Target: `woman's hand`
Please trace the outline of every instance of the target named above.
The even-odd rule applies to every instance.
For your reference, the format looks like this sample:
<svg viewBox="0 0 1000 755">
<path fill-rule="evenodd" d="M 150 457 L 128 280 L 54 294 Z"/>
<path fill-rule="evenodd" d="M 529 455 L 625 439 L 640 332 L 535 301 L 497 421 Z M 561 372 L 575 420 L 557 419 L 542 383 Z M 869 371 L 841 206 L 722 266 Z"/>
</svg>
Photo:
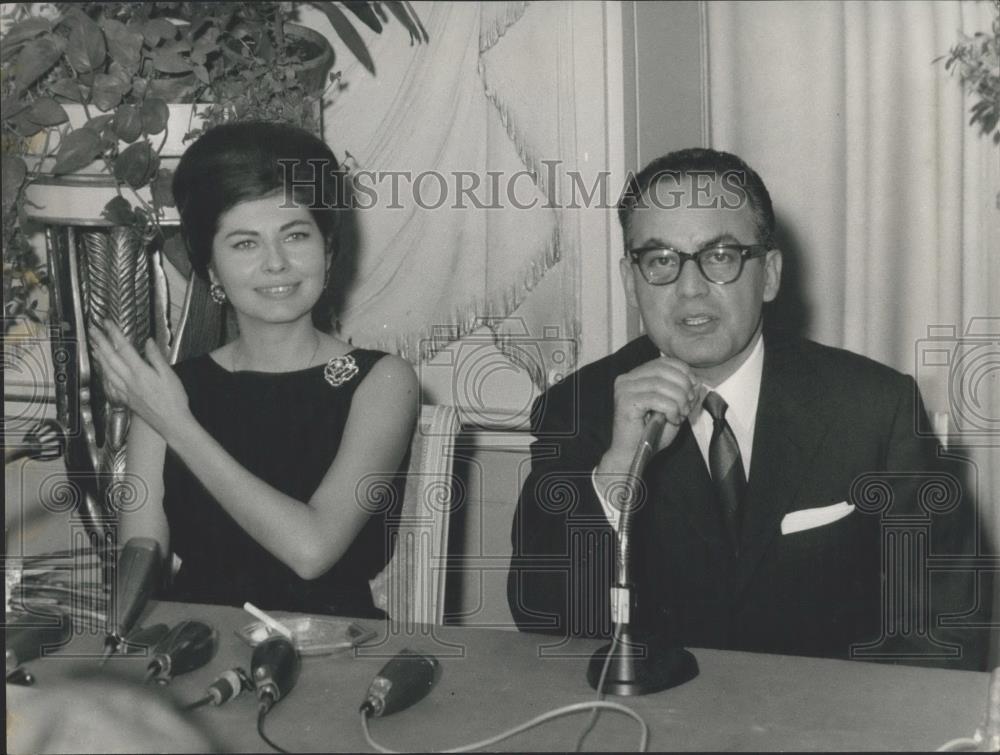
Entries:
<svg viewBox="0 0 1000 755">
<path fill-rule="evenodd" d="M 94 326 L 89 329 L 95 356 L 103 368 L 106 391 L 113 402 L 126 405 L 169 442 L 174 433 L 186 422 L 191 420 L 187 395 L 180 380 L 163 357 L 152 339 L 146 339 L 145 348 L 146 361 L 142 358 L 115 324 L 105 321 L 106 335 Z"/>
</svg>

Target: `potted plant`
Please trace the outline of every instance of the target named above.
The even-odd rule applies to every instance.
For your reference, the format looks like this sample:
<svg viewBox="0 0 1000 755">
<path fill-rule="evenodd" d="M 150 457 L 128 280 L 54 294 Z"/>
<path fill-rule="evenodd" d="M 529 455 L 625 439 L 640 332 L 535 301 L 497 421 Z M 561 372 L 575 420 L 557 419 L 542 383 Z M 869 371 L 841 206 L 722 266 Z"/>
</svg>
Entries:
<svg viewBox="0 0 1000 755">
<path fill-rule="evenodd" d="M 27 240 L 29 220 L 45 224 L 53 320 L 64 329 L 54 340 L 68 353 L 55 355 L 58 419 L 88 439 L 87 446 L 69 444 L 67 468 L 117 473 L 123 469 L 127 412 L 105 401 L 98 379 L 91 383 L 85 323 L 100 323 L 109 316 L 138 344 L 152 334 L 165 350 L 169 340 L 166 293 L 159 255 L 164 252 L 182 266 L 187 262 L 168 226 L 176 221 L 171 193 L 172 165 L 199 130 L 223 121 L 257 119 L 287 122 L 318 131 L 323 96 L 338 86 L 338 74 L 331 74 L 335 53 L 324 36 L 296 23 L 297 4 L 274 2 L 93 2 L 7 5 L 0 48 L 2 111 L 2 196 L 5 302 L 8 313 L 31 316 L 30 291 L 45 278 Z M 379 33 L 391 15 L 409 31 L 411 43 L 428 37 L 407 2 L 370 1 L 308 3 L 327 15 L 339 40 L 373 73 L 374 64 L 349 15 Z M 94 517 L 103 507 L 89 502 Z"/>
</svg>

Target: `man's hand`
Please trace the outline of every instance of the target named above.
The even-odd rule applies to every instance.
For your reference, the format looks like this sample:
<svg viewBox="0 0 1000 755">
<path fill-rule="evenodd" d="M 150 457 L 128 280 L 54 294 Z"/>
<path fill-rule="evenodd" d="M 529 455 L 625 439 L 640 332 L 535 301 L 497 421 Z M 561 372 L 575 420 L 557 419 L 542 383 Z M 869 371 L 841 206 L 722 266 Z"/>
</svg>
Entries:
<svg viewBox="0 0 1000 755">
<path fill-rule="evenodd" d="M 698 394 L 698 386 L 688 365 L 676 359 L 662 356 L 617 377 L 614 386 L 614 416 L 612 442 L 597 467 L 598 480 L 611 480 L 614 476 L 627 474 L 642 434 L 647 413 L 653 411 L 662 413 L 668 420 L 660 439 L 659 449 L 669 445 L 677 435 L 680 426 L 692 410 Z"/>
<path fill-rule="evenodd" d="M 128 340 L 114 324 L 109 321 L 105 324 L 106 335 L 95 327 L 90 328 L 93 352 L 103 369 L 107 394 L 113 401 L 126 405 L 169 442 L 176 432 L 190 417 L 187 395 L 181 382 L 150 338 L 145 345 L 145 360 L 141 357 Z"/>
</svg>

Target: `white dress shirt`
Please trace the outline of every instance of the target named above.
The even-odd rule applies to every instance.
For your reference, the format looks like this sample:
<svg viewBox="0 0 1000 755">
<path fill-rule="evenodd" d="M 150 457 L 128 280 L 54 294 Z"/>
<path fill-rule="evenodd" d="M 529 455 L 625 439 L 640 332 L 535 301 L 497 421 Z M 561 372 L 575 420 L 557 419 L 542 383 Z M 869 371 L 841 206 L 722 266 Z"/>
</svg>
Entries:
<svg viewBox="0 0 1000 755">
<path fill-rule="evenodd" d="M 709 391 L 714 391 L 722 397 L 728 406 L 725 417 L 733 432 L 738 444 L 748 482 L 750 477 L 754 430 L 762 376 L 764 357 L 763 337 L 759 335 L 757 341 L 747 359 L 736 371 L 720 384 L 714 387 L 703 384 L 701 391 L 702 400 Z M 691 413 L 688 418 L 707 469 L 709 468 L 709 447 L 714 427 L 714 422 L 709 412 L 699 405 Z M 613 528 L 617 531 L 619 511 L 606 500 L 596 483 L 596 466 L 592 473 L 592 482 L 603 509 Z"/>
</svg>

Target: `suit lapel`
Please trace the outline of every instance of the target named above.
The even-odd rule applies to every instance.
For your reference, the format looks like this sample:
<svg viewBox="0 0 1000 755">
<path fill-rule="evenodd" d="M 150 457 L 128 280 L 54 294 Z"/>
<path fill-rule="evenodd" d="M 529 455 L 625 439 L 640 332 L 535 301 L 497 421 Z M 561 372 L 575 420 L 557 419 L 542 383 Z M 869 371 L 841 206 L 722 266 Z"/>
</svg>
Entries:
<svg viewBox="0 0 1000 755">
<path fill-rule="evenodd" d="M 753 458 L 744 505 L 737 588 L 745 586 L 780 527 L 781 518 L 791 509 L 817 451 L 831 424 L 826 416 L 819 377 L 793 344 L 777 340 L 772 344 L 771 340 L 765 342 L 765 358 L 754 435 Z"/>
</svg>

